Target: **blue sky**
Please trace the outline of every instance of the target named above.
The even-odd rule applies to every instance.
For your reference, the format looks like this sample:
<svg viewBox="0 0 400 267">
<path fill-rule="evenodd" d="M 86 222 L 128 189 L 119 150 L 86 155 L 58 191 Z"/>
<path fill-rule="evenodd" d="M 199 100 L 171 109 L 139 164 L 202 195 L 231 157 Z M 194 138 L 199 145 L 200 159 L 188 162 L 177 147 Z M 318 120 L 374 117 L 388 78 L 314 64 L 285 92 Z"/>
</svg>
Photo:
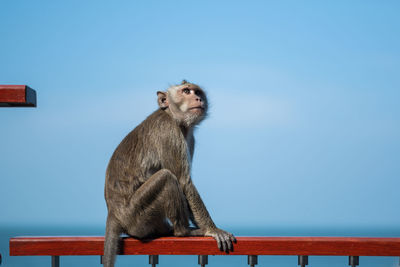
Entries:
<svg viewBox="0 0 400 267">
<path fill-rule="evenodd" d="M 399 195 L 400 107 L 400 30 L 399 3 L 395 1 L 220 1 L 186 2 L 182 1 L 19 1 L 1 0 L 0 5 L 0 84 L 27 84 L 38 92 L 38 108 L 0 108 L 0 202 L 2 206 L 0 224 L 59 225 L 103 225 L 107 214 L 103 194 L 105 168 L 112 153 L 124 136 L 156 108 L 156 92 L 184 79 L 203 85 L 209 95 L 211 104 L 210 117 L 196 130 L 197 146 L 193 164 L 193 179 L 217 225 L 224 227 L 345 227 L 394 228 L 400 231 Z"/>
</svg>

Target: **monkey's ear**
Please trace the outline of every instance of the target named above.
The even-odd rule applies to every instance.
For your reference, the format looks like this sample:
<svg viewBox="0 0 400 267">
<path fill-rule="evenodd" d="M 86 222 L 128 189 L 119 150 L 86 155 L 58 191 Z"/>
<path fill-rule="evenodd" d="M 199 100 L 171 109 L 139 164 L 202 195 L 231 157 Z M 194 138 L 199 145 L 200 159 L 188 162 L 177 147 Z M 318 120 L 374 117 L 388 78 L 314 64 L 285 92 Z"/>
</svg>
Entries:
<svg viewBox="0 0 400 267">
<path fill-rule="evenodd" d="M 168 108 L 169 104 L 168 105 L 167 94 L 164 92 L 159 91 L 157 92 L 158 100 L 158 104 L 161 109 L 165 109 Z"/>
</svg>

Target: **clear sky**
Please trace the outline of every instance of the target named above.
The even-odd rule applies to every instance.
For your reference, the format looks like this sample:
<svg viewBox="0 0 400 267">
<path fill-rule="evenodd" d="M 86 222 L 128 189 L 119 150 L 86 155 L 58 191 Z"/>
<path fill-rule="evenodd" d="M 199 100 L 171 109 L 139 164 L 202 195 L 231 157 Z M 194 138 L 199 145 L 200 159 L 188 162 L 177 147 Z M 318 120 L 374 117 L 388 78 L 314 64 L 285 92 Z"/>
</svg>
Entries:
<svg viewBox="0 0 400 267">
<path fill-rule="evenodd" d="M 0 84 L 27 84 L 38 92 L 38 108 L 0 108 L 0 224 L 59 225 L 105 225 L 106 208 L 103 196 L 105 169 L 111 154 L 124 136 L 156 108 L 156 92 L 185 79 L 203 86 L 209 94 L 211 104 L 210 117 L 196 130 L 197 146 L 193 164 L 193 179 L 215 222 L 223 228 L 238 227 L 344 227 L 393 228 L 400 232 L 399 192 L 400 181 L 400 5 L 398 1 L 74 1 L 30 1 L 0 0 Z"/>
</svg>

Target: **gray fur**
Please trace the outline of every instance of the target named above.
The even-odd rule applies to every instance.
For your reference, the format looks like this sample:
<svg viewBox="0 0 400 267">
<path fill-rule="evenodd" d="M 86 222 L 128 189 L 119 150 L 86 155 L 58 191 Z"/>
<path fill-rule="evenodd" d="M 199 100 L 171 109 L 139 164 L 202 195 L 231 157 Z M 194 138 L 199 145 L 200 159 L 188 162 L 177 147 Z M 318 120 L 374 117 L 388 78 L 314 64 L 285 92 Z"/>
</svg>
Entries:
<svg viewBox="0 0 400 267">
<path fill-rule="evenodd" d="M 207 107 L 207 100 L 204 92 L 197 85 L 186 82 L 169 88 L 168 92 L 158 92 L 160 108 L 153 113 L 125 137 L 116 149 L 111 158 L 106 171 L 105 195 L 108 211 L 104 250 L 104 267 L 114 267 L 115 256 L 119 250 L 119 236 L 124 233 L 140 239 L 171 235 L 178 236 L 211 236 L 216 239 L 221 250 L 228 251 L 233 249 L 232 242 L 236 241 L 232 234 L 217 228 L 211 218 L 197 190 L 191 180 L 190 169 L 194 151 L 194 143 L 193 128 L 206 117 Z M 201 103 L 202 111 L 192 112 L 179 110 L 179 103 L 196 105 Z M 190 94 L 184 95 L 181 91 L 183 87 L 191 89 Z M 191 220 L 195 228 L 188 227 Z M 177 92 L 182 94 L 180 99 Z"/>
</svg>

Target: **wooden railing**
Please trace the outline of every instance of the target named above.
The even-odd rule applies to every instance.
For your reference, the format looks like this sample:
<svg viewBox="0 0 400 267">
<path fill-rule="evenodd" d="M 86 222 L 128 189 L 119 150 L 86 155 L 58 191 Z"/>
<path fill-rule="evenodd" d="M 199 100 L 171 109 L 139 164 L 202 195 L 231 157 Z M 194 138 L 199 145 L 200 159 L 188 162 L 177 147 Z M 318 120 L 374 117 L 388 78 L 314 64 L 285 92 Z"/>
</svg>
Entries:
<svg viewBox="0 0 400 267">
<path fill-rule="evenodd" d="M 36 92 L 27 85 L 0 85 L 0 107 L 36 107 Z"/>
<path fill-rule="evenodd" d="M 122 238 L 119 254 L 126 255 L 150 255 L 150 262 L 153 266 L 158 263 L 158 255 L 199 255 L 199 262 L 203 267 L 207 262 L 207 255 L 248 255 L 248 262 L 251 267 L 257 264 L 257 255 L 298 255 L 299 265 L 304 266 L 308 265 L 308 256 L 316 255 L 325 256 L 349 256 L 349 265 L 354 266 L 358 265 L 359 256 L 400 256 L 400 238 L 378 238 L 356 237 L 237 237 L 237 242 L 234 246 L 234 251 L 227 253 L 219 251 L 215 240 L 208 237 L 165 237 L 157 239 L 140 241 L 132 238 Z M 59 267 L 59 256 L 76 255 L 103 255 L 104 237 L 16 237 L 10 239 L 10 256 L 31 256 L 35 255 L 46 256 L 52 256 L 52 267 Z"/>
</svg>

